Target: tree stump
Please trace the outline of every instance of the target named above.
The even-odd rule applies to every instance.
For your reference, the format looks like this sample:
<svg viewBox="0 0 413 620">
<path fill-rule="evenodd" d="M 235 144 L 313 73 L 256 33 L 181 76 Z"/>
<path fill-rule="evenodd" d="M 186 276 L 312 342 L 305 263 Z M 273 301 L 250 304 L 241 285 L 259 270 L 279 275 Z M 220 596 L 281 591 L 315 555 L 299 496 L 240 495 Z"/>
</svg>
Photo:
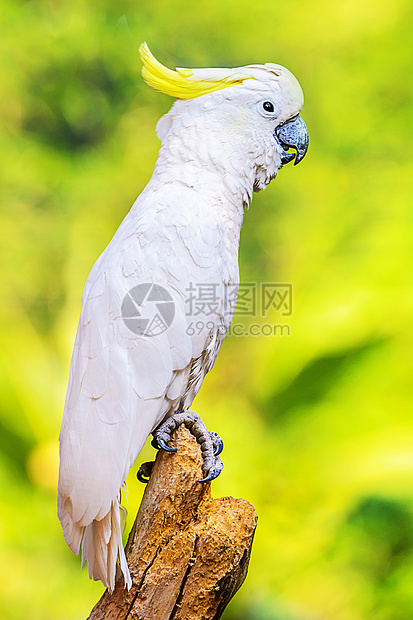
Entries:
<svg viewBox="0 0 413 620">
<path fill-rule="evenodd" d="M 179 449 L 175 454 L 159 451 L 125 550 L 133 584 L 130 592 L 123 587 L 123 579 L 119 574 L 113 594 L 106 592 L 92 610 L 89 620 L 218 620 L 229 601 L 242 584 L 246 576 L 257 519 L 254 507 L 247 501 L 230 497 L 215 499 L 211 498 L 211 484 L 197 482 L 203 477 L 201 451 L 195 439 L 182 425 L 175 433 L 172 444 Z"/>
</svg>

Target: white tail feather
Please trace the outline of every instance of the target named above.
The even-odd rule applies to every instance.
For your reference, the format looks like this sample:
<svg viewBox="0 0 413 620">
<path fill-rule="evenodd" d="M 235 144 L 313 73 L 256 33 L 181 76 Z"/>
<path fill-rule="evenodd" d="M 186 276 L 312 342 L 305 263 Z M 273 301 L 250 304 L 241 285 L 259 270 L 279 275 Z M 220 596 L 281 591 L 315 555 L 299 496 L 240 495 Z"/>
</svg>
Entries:
<svg viewBox="0 0 413 620">
<path fill-rule="evenodd" d="M 65 540 L 68 545 L 73 552 L 78 555 L 80 550 L 80 545 L 83 538 L 85 528 L 74 522 L 72 516 L 72 503 L 70 498 L 63 498 L 60 493 L 58 496 L 58 517 L 61 523 Z"/>
<path fill-rule="evenodd" d="M 86 526 L 82 543 L 82 566 L 87 560 L 90 578 L 96 580 L 101 580 L 104 585 L 112 592 L 115 586 L 116 562 L 118 556 L 126 587 L 130 590 L 132 583 L 122 542 L 122 538 L 118 500 L 114 500 L 109 511 L 104 518 L 99 521 L 95 520 L 90 524 Z"/>
<path fill-rule="evenodd" d="M 119 503 L 117 499 L 112 502 L 110 510 L 101 520 L 94 520 L 85 527 L 73 522 L 71 514 L 71 503 L 69 498 L 63 502 L 59 496 L 59 517 L 62 524 L 65 540 L 74 553 L 78 554 L 82 543 L 82 567 L 88 562 L 89 575 L 90 579 L 99 580 L 112 592 L 115 586 L 117 560 L 119 556 L 120 567 L 124 577 L 125 585 L 129 590 L 132 585 L 131 579 L 122 542 L 122 535 L 120 519 Z"/>
</svg>

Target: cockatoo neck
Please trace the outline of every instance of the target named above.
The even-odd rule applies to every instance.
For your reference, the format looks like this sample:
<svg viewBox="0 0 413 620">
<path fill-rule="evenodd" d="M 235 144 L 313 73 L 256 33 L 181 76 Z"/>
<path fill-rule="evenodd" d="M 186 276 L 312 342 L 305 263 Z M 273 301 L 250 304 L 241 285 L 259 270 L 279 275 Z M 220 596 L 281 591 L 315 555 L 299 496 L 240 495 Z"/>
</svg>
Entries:
<svg viewBox="0 0 413 620">
<path fill-rule="evenodd" d="M 268 137 L 268 144 L 263 143 L 262 137 L 258 135 L 249 118 L 248 111 L 244 106 L 229 105 L 222 93 L 215 93 L 195 101 L 177 101 L 169 113 L 160 120 L 157 127 L 158 136 L 163 140 L 155 170 L 155 175 L 162 183 L 176 181 L 198 188 L 206 195 L 210 193 L 223 197 L 242 213 L 251 199 L 253 192 L 263 188 L 276 176 L 280 163 L 276 143 L 270 133 Z"/>
</svg>

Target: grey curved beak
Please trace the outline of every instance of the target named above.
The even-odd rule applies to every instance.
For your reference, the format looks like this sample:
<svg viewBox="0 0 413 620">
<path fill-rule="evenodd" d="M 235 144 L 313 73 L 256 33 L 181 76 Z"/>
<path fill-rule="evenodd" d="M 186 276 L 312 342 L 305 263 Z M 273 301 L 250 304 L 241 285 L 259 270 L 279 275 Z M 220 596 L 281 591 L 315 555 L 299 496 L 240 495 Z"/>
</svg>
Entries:
<svg viewBox="0 0 413 620">
<path fill-rule="evenodd" d="M 304 157 L 308 149 L 309 141 L 309 134 L 305 122 L 298 114 L 294 119 L 289 120 L 281 125 L 275 130 L 274 135 L 275 139 L 277 140 L 283 151 L 281 155 L 281 163 L 283 165 L 295 159 L 294 165 L 298 164 Z M 287 152 L 290 147 L 296 149 L 296 154 Z"/>
</svg>

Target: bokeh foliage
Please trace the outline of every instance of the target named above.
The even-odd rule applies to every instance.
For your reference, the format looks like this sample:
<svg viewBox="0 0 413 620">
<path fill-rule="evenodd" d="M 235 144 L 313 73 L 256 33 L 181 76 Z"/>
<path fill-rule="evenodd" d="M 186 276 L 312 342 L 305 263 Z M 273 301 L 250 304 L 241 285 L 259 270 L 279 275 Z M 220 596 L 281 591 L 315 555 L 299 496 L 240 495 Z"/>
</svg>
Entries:
<svg viewBox="0 0 413 620">
<path fill-rule="evenodd" d="M 229 66 L 270 61 L 287 65 L 301 81 L 307 98 L 303 114 L 310 130 L 311 146 L 306 159 L 299 167 L 287 166 L 268 190 L 256 196 L 245 219 L 241 247 L 241 278 L 247 282 L 294 282 L 294 314 L 288 320 L 291 337 L 229 337 L 194 406 L 212 428 L 220 432 L 226 444 L 224 473 L 214 484 L 214 495 L 244 496 L 255 504 L 259 520 L 248 579 L 224 615 L 227 620 L 410 620 L 413 616 L 413 469 L 411 288 L 413 111 L 413 6 L 409 0 L 261 0 L 139 1 L 2 0 L 0 50 L 1 256 L 0 451 L 0 617 L 7 619 L 72 619 L 86 616 L 103 589 L 90 581 L 65 545 L 55 513 L 58 456 L 57 440 L 83 284 L 92 265 L 151 175 L 159 145 L 153 127 L 172 102 L 167 97 L 150 90 L 140 78 L 137 45 L 145 39 L 159 58 L 170 66 Z M 129 511 L 134 516 L 142 490 L 132 474 L 129 479 Z M 149 447 L 138 460 L 149 459 Z M 276 312 L 269 322 L 281 322 Z"/>
</svg>

